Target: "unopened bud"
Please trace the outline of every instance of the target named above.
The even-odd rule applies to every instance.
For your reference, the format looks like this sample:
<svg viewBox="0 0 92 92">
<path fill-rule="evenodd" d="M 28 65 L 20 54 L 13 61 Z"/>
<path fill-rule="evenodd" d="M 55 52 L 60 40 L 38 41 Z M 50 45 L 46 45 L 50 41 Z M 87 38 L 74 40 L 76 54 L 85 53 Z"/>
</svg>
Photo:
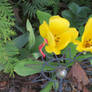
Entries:
<svg viewBox="0 0 92 92">
<path fill-rule="evenodd" d="M 56 74 L 58 78 L 62 78 L 66 77 L 67 73 L 67 70 L 63 69 L 64 70 L 58 70 Z"/>
</svg>

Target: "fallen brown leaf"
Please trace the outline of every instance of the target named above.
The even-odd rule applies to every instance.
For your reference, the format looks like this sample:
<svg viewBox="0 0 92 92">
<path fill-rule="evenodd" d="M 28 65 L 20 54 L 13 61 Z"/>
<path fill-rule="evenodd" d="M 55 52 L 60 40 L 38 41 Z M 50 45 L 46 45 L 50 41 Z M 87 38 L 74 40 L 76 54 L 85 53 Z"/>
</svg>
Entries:
<svg viewBox="0 0 92 92">
<path fill-rule="evenodd" d="M 70 71 L 67 76 L 68 78 L 72 79 L 73 82 L 75 86 L 77 86 L 79 90 L 82 90 L 83 87 L 89 83 L 88 77 L 87 76 L 85 72 L 80 65 L 76 62 L 72 67 Z"/>
</svg>

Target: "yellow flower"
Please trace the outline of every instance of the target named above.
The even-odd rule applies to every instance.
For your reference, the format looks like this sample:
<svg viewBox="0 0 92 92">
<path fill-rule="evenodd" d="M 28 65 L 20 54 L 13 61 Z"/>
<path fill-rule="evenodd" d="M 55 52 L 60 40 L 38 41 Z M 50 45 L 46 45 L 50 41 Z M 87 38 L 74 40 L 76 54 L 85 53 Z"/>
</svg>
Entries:
<svg viewBox="0 0 92 92">
<path fill-rule="evenodd" d="M 47 40 L 48 43 L 45 48 L 48 53 L 52 53 L 52 52 L 56 54 L 56 55 L 60 54 L 60 51 L 64 49 L 69 43 L 74 41 L 77 37 L 78 36 L 78 32 L 75 28 L 71 28 L 69 27 L 70 25 L 69 21 L 66 19 L 59 16 L 53 16 L 49 19 L 49 24 L 47 24 L 45 20 L 43 23 L 44 24 L 41 24 L 39 28 L 40 34 L 43 38 Z"/>
<path fill-rule="evenodd" d="M 77 45 L 77 50 L 80 52 L 84 51 L 88 51 L 92 52 L 92 18 L 89 18 L 89 19 L 85 26 L 84 32 L 82 36 L 81 41 L 75 41 L 75 42 L 78 46 Z"/>
</svg>

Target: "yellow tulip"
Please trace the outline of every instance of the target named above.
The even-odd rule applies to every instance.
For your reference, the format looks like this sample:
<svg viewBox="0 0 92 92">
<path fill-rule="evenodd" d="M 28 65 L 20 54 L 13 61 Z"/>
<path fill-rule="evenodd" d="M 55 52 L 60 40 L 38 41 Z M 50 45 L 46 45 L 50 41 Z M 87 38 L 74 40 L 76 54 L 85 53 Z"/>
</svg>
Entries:
<svg viewBox="0 0 92 92">
<path fill-rule="evenodd" d="M 85 51 L 87 51 L 92 52 L 92 18 L 89 18 L 88 21 L 85 26 L 84 32 L 82 36 L 81 41 L 75 41 L 75 45 L 76 43 L 78 45 L 76 49 L 80 52 Z"/>
<path fill-rule="evenodd" d="M 39 28 L 40 34 L 43 38 L 47 40 L 47 46 L 46 44 L 45 49 L 48 53 L 52 53 L 52 52 L 56 54 L 57 55 L 61 53 L 61 49 L 62 51 L 69 43 L 74 41 L 78 36 L 78 31 L 74 28 L 69 27 L 70 25 L 69 21 L 66 19 L 59 16 L 52 16 L 51 18 L 50 16 L 49 23 L 48 25 L 45 20 L 43 23 L 44 24 L 41 24 Z"/>
</svg>

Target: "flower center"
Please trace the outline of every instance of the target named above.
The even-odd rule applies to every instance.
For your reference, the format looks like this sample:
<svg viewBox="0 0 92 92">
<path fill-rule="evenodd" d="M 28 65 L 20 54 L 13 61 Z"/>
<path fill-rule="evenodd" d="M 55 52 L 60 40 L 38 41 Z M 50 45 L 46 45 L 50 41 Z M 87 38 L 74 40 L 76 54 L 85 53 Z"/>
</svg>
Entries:
<svg viewBox="0 0 92 92">
<path fill-rule="evenodd" d="M 92 39 L 87 39 L 89 40 L 86 40 L 85 45 L 86 49 L 88 47 L 91 47 L 92 45 Z"/>
<path fill-rule="evenodd" d="M 54 35 L 56 44 L 58 44 L 60 40 L 60 36 L 58 35 Z"/>
</svg>

